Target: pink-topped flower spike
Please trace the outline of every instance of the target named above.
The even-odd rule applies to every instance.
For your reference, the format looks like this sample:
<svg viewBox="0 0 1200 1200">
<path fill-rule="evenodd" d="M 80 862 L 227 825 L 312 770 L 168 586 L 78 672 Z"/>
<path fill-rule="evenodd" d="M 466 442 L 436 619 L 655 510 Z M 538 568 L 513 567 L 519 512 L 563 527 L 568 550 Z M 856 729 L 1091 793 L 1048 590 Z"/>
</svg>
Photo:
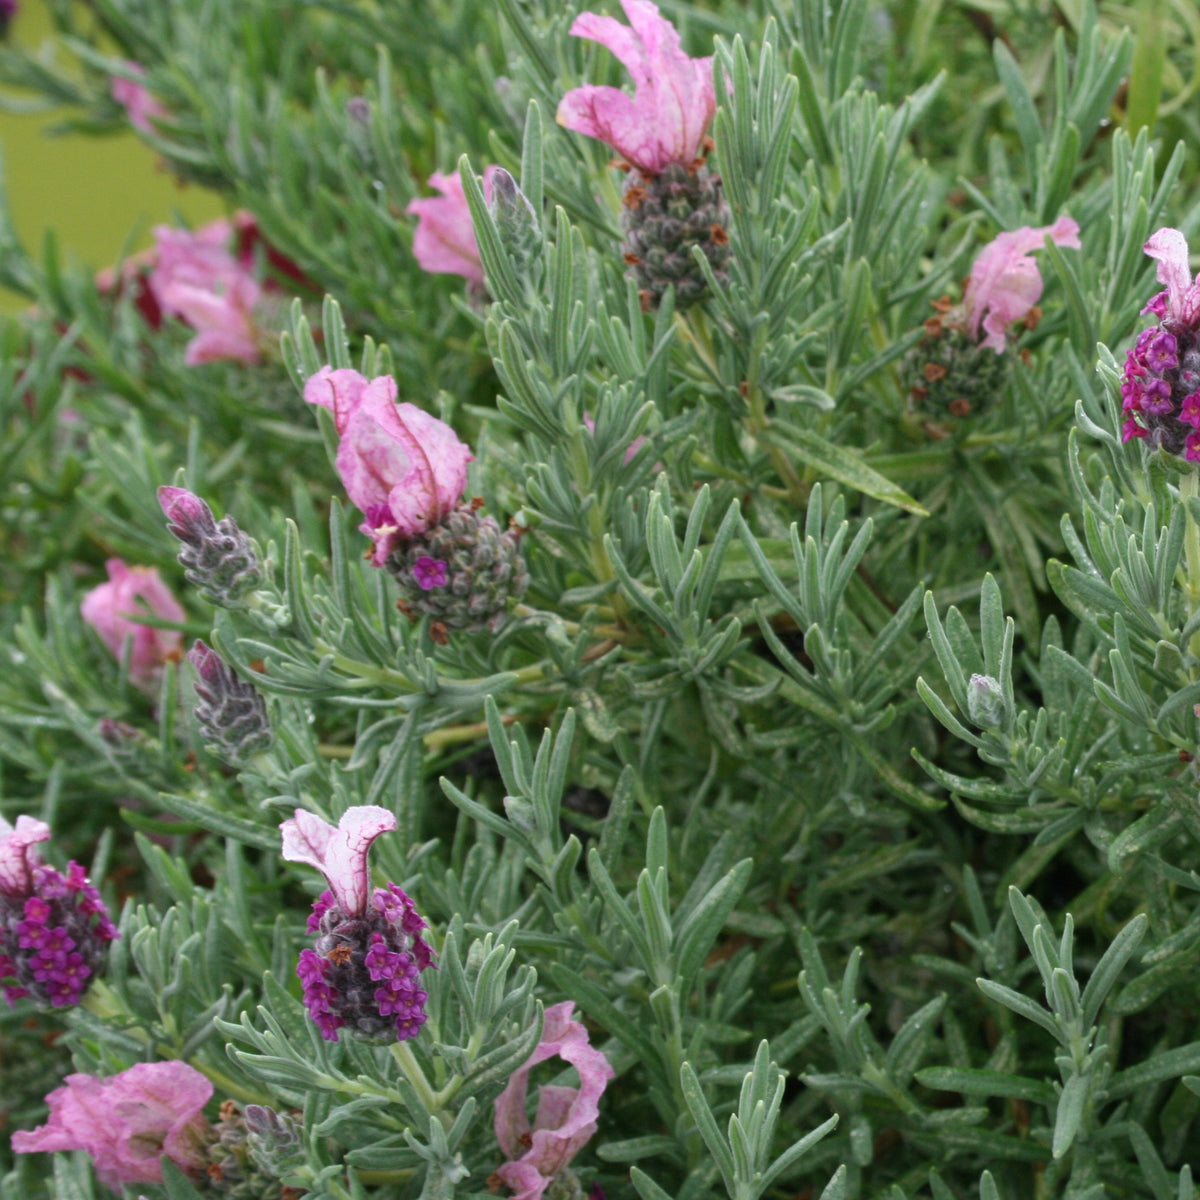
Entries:
<svg viewBox="0 0 1200 1200">
<path fill-rule="evenodd" d="M 636 87 L 633 97 L 615 87 L 587 85 L 566 93 L 557 110 L 557 121 L 566 128 L 606 142 L 630 164 L 646 175 L 656 175 L 671 163 L 688 165 L 698 156 L 716 106 L 712 77 L 712 57 L 693 59 L 683 52 L 677 31 L 650 0 L 620 0 L 630 25 L 589 12 L 581 14 L 571 26 L 570 34 L 595 41 L 609 49 L 629 71 Z"/>
<path fill-rule="evenodd" d="M 106 561 L 108 581 L 87 592 L 80 606 L 82 618 L 92 626 L 113 655 L 120 660 L 124 656 L 126 643 L 130 643 L 129 672 L 131 681 L 143 689 L 152 689 L 159 681 L 165 661 L 180 659 L 183 635 L 178 631 L 143 624 L 138 619 L 141 612 L 147 611 L 154 616 L 170 622 L 183 623 L 186 614 L 154 568 L 128 565 L 118 557 Z"/>
<path fill-rule="evenodd" d="M 633 97 L 618 88 L 589 85 L 568 92 L 559 104 L 557 121 L 567 128 L 607 142 L 622 158 L 620 165 L 629 170 L 622 203 L 623 259 L 636 283 L 644 310 L 656 308 L 669 288 L 674 288 L 676 306 L 683 310 L 706 295 L 709 280 L 694 260 L 693 250 L 701 249 L 717 282 L 724 285 L 730 249 L 727 231 L 729 216 L 719 176 L 704 161 L 711 143 L 706 133 L 716 108 L 711 57 L 692 59 L 682 51 L 678 33 L 649 0 L 621 0 L 630 25 L 592 13 L 582 13 L 571 26 L 571 33 L 604 44 L 628 69 L 636 86 Z"/>
<path fill-rule="evenodd" d="M 496 1177 L 516 1194 L 515 1200 L 538 1200 L 569 1167 L 570 1162 L 597 1130 L 598 1102 L 614 1072 L 605 1055 L 589 1044 L 587 1029 L 572 1017 L 574 1003 L 567 1001 L 545 1009 L 542 1039 L 531 1056 L 513 1075 L 495 1103 L 495 1134 L 509 1160 L 497 1170 Z M 530 1072 L 537 1064 L 556 1056 L 577 1069 L 581 1086 L 544 1085 L 540 1088 L 537 1113 L 531 1126 L 525 1111 Z"/>
<path fill-rule="evenodd" d="M 1052 224 L 1001 233 L 982 249 L 972 266 L 961 305 L 954 305 L 947 296 L 932 303 L 936 313 L 924 322 L 924 337 L 904 359 L 911 403 L 920 411 L 937 421 L 977 414 L 992 405 L 1009 383 L 1012 356 L 1007 355 L 1009 329 L 1022 320 L 1026 328 L 1033 329 L 1041 315 L 1036 303 L 1043 291 L 1043 282 L 1032 253 L 1044 247 L 1047 236 L 1060 247 L 1080 248 L 1078 224 L 1068 216 L 1061 216 Z M 926 423 L 932 436 L 947 436 L 947 425 Z"/>
<path fill-rule="evenodd" d="M 0 991 L 9 1003 L 27 996 L 42 1008 L 76 1005 L 103 964 L 109 942 L 119 936 L 103 901 L 78 864 L 70 862 L 65 875 L 43 862 L 35 846 L 50 839 L 50 826 L 34 818 L 20 815 L 14 827 L 0 817 Z"/>
<path fill-rule="evenodd" d="M 1142 331 L 1126 359 L 1122 392 L 1124 417 L 1123 440 L 1146 439 L 1151 446 L 1194 463 L 1200 463 L 1200 277 L 1192 279 L 1186 240 L 1179 230 L 1162 227 L 1143 245 L 1144 252 L 1158 263 L 1157 278 L 1167 289 L 1151 299 L 1142 311 L 1158 318 L 1158 323 Z"/>
<path fill-rule="evenodd" d="M 163 1183 L 161 1159 L 164 1155 L 186 1173 L 199 1178 L 206 1164 L 206 1149 L 214 1134 L 202 1111 L 213 1094 L 213 1086 L 203 1074 L 182 1061 L 141 1063 L 110 1077 L 101 1079 L 82 1074 L 67 1075 L 63 1085 L 46 1096 L 51 1111 L 48 1123 L 32 1131 L 14 1132 L 11 1146 L 16 1153 L 82 1150 L 92 1158 L 100 1181 L 120 1195 L 124 1184 Z"/>
<path fill-rule="evenodd" d="M 392 882 L 371 892 L 367 855 L 374 839 L 397 828 L 396 816 L 379 806 L 358 806 L 347 809 L 336 827 L 301 808 L 280 826 L 283 836 L 283 858 L 318 868 L 331 886 L 315 901 L 307 932 L 317 935 L 314 948 L 301 951 L 297 968 L 307 1009 L 326 1040 L 337 1041 L 340 1028 L 372 1041 L 405 1040 L 416 1036 L 427 1019 L 423 1008 L 428 995 L 419 985 L 419 974 L 432 964 L 433 952 L 420 935 L 426 924 L 407 895 Z"/>
<path fill-rule="evenodd" d="M 396 382 L 388 375 L 369 380 L 354 370 L 324 367 L 306 382 L 304 400 L 331 411 L 340 440 L 335 462 L 348 496 L 366 517 L 359 529 L 372 540 L 371 564 L 389 570 L 401 592 L 400 608 L 412 616 L 429 615 L 435 623 L 435 638 L 452 629 L 497 629 L 503 621 L 508 598 L 522 593 L 529 582 L 519 550 L 519 531 L 501 530 L 495 518 L 479 513 L 480 501 L 463 502 L 471 451 L 450 426 L 410 403 L 397 403 Z"/>
<path fill-rule="evenodd" d="M 1012 232 L 1001 233 L 981 252 L 973 265 L 964 295 L 967 328 L 970 336 L 997 353 L 1002 353 L 1006 347 L 1006 332 L 1009 326 L 1028 315 L 1042 294 L 1043 282 L 1032 253 L 1043 247 L 1047 236 L 1059 246 L 1078 249 L 1080 245 L 1078 224 L 1069 217 L 1063 216 L 1051 225 L 1037 228 L 1027 226 Z M 980 338 L 981 327 L 985 337 Z"/>
</svg>

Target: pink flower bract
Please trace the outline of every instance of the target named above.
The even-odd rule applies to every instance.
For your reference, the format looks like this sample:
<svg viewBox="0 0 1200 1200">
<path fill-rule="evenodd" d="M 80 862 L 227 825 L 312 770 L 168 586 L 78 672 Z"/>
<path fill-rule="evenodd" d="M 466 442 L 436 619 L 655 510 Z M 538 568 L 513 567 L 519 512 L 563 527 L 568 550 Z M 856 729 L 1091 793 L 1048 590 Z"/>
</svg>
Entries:
<svg viewBox="0 0 1200 1200">
<path fill-rule="evenodd" d="M 1200 275 L 1193 281 L 1190 270 L 1187 242 L 1181 231 L 1165 226 L 1156 231 L 1144 245 L 1143 251 L 1158 262 L 1157 275 L 1158 281 L 1166 286 L 1166 309 L 1156 315 L 1166 316 L 1189 328 L 1200 325 Z"/>
<path fill-rule="evenodd" d="M 615 1072 L 602 1052 L 590 1046 L 587 1031 L 581 1023 L 571 1019 L 574 1003 L 564 1002 L 545 1009 L 542 1039 L 528 1061 L 514 1073 L 495 1103 L 495 1133 L 502 1149 L 509 1159 L 496 1173 L 500 1180 L 517 1193 L 515 1200 L 537 1200 L 596 1131 L 599 1099 Z M 538 1109 L 531 1127 L 525 1109 L 530 1070 L 539 1063 L 556 1056 L 575 1067 L 582 1083 L 579 1089 L 558 1085 L 545 1085 L 540 1088 Z"/>
<path fill-rule="evenodd" d="M 621 0 L 630 25 L 592 13 L 582 13 L 571 26 L 571 34 L 598 42 L 612 51 L 632 75 L 636 91 L 632 97 L 618 88 L 589 85 L 568 92 L 558 106 L 557 121 L 567 128 L 606 142 L 632 165 L 649 174 L 657 174 L 670 163 L 689 164 L 696 157 L 715 110 L 711 57 L 692 59 L 682 51 L 678 33 L 649 0 Z"/>
<path fill-rule="evenodd" d="M 1079 249 L 1079 227 L 1070 217 L 1062 216 L 1052 225 L 1038 228 L 1026 227 L 999 235 L 983 249 L 973 265 L 964 295 L 968 333 L 974 338 L 979 338 L 981 325 L 986 334 L 981 343 L 1000 353 L 1006 348 L 1006 331 L 1009 325 L 1027 315 L 1042 294 L 1043 282 L 1031 252 L 1043 247 L 1047 235 L 1059 246 Z"/>
<path fill-rule="evenodd" d="M 109 581 L 89 591 L 81 603 L 81 616 L 91 625 L 114 656 L 121 659 L 127 641 L 132 643 L 129 662 L 130 679 L 140 687 L 149 687 L 155 683 L 166 660 L 180 657 L 183 635 L 178 631 L 149 626 L 138 622 L 139 613 L 147 610 L 156 617 L 173 622 L 183 622 L 186 614 L 154 568 L 127 565 L 122 559 L 113 558 L 106 561 Z"/>
<path fill-rule="evenodd" d="M 169 116 L 168 111 L 142 83 L 130 78 L 114 76 L 111 81 L 111 96 L 126 109 L 129 121 L 135 128 L 144 133 L 156 133 L 152 120 Z M 140 78 L 144 76 L 144 69 L 136 62 L 128 61 L 123 65 L 129 73 Z"/>
<path fill-rule="evenodd" d="M 404 541 L 440 524 L 459 502 L 466 486 L 470 450 L 448 425 L 410 403 L 396 404 L 397 386 L 389 375 L 369 380 L 353 370 L 324 368 L 306 382 L 304 400 L 331 410 L 341 439 L 335 462 L 348 496 L 367 518 L 360 529 L 374 541 L 373 565 L 382 566 L 394 549 Z"/>
<path fill-rule="evenodd" d="M 51 1111 L 48 1123 L 33 1131 L 13 1133 L 12 1146 L 16 1153 L 83 1150 L 92 1157 L 100 1180 L 117 1193 L 125 1183 L 163 1182 L 160 1158 L 164 1154 L 186 1172 L 195 1173 L 203 1169 L 210 1128 L 201 1111 L 212 1095 L 213 1086 L 203 1074 L 181 1061 L 138 1064 L 125 1071 L 101 1080 L 81 1073 L 67 1076 L 63 1085 L 46 1096 Z"/>
<path fill-rule="evenodd" d="M 33 871 L 40 863 L 40 856 L 33 846 L 50 839 L 51 831 L 47 824 L 37 819 L 22 815 L 17 817 L 15 828 L 0 816 L 0 895 L 16 898 L 26 897 L 32 894 L 34 885 Z"/>
<path fill-rule="evenodd" d="M 296 809 L 294 816 L 279 825 L 283 835 L 282 856 L 287 860 L 313 866 L 325 876 L 334 898 L 348 917 L 365 913 L 371 883 L 367 859 L 370 846 L 376 838 L 397 828 L 397 819 L 391 811 L 372 805 L 350 807 L 342 816 L 336 828 L 307 810 Z"/>
<path fill-rule="evenodd" d="M 428 185 L 443 194 L 435 197 L 418 198 L 411 201 L 405 212 L 417 216 L 418 222 L 413 241 L 413 252 L 421 268 L 427 272 L 457 274 L 478 285 L 484 284 L 484 276 L 469 208 L 461 178 L 457 173 L 445 174 L 436 171 L 428 180 Z M 496 168 L 490 165 L 484 172 L 483 183 L 485 198 L 490 200 L 492 176 Z"/>
<path fill-rule="evenodd" d="M 184 356 L 187 366 L 224 359 L 253 363 L 259 359 L 258 335 L 253 310 L 263 291 L 254 276 L 229 248 L 235 234 L 229 222 L 215 221 L 194 232 L 165 226 L 155 226 L 156 250 L 155 263 L 149 278 L 150 289 L 162 310 L 180 318 L 197 331 Z"/>
</svg>

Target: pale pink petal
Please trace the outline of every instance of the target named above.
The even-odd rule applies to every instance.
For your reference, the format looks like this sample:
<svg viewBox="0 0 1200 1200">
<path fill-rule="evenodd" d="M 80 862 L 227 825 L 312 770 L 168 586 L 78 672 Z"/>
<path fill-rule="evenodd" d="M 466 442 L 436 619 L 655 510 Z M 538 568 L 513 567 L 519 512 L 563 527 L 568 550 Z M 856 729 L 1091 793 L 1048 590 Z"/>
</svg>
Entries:
<svg viewBox="0 0 1200 1200">
<path fill-rule="evenodd" d="M 154 229 L 157 244 L 155 265 L 149 277 L 149 288 L 163 311 L 179 317 L 198 332 L 188 347 L 185 360 L 188 365 L 217 360 L 256 362 L 261 354 L 253 310 L 260 300 L 262 288 L 256 279 L 228 248 L 234 231 L 228 221 L 216 221 L 194 232 L 161 226 Z"/>
<path fill-rule="evenodd" d="M 1063 247 L 1079 248 L 1078 226 L 1070 217 L 1062 216 L 1053 225 L 1042 227 L 1023 227 L 1015 231 L 1002 233 L 984 248 L 973 265 L 964 296 L 968 331 L 974 339 L 979 337 L 981 324 L 987 335 L 981 343 L 999 353 L 1006 347 L 1005 331 L 1011 323 L 1026 316 L 1041 295 L 1043 284 L 1036 263 L 1029 255 L 1043 246 L 1047 237 Z"/>
<path fill-rule="evenodd" d="M 1193 283 L 1190 273 L 1187 243 L 1181 231 L 1170 228 L 1161 228 L 1143 245 L 1144 252 L 1159 262 L 1157 277 L 1167 288 L 1169 315 L 1177 322 L 1189 328 L 1195 328 L 1200 322 L 1200 274 Z"/>
<path fill-rule="evenodd" d="M 1143 246 L 1144 252 L 1158 262 L 1157 275 L 1158 281 L 1166 286 L 1170 305 L 1173 311 L 1182 307 L 1184 296 L 1192 284 L 1187 243 L 1183 234 L 1177 229 L 1165 227 L 1155 232 Z"/>
<path fill-rule="evenodd" d="M 642 87 L 650 84 L 652 80 L 650 60 L 643 37 L 639 35 L 632 20 L 628 26 L 611 17 L 585 12 L 576 17 L 569 31 L 570 35 L 594 41 L 608 49 L 629 72 L 636 86 Z M 649 7 L 657 15 L 657 8 L 652 3 Z M 631 16 L 628 5 L 624 5 L 627 16 Z"/>
<path fill-rule="evenodd" d="M 182 624 L 186 614 L 154 568 L 130 567 L 116 557 L 106 562 L 109 580 L 88 592 L 81 603 L 80 609 L 83 619 L 92 626 L 113 655 L 119 659 L 124 655 L 126 641 L 131 642 L 129 670 L 131 680 L 140 687 L 150 687 L 156 682 L 166 660 L 179 657 L 182 644 L 182 632 L 141 624 L 138 618 L 144 607 L 157 618 Z"/>
<path fill-rule="evenodd" d="M 342 816 L 336 828 L 306 810 L 296 808 L 294 817 L 283 822 L 280 827 L 283 835 L 282 856 L 289 861 L 300 862 L 315 867 L 324 875 L 337 902 L 347 915 L 358 915 L 365 911 L 370 885 L 367 857 L 372 842 L 381 835 L 397 828 L 396 816 L 380 806 L 351 806 Z"/>
<path fill-rule="evenodd" d="M 652 174 L 660 172 L 672 159 L 663 147 L 657 116 L 634 98 L 614 87 L 593 85 L 585 85 L 567 93 L 560 102 L 556 120 L 566 128 L 600 140 L 617 150 L 627 161 Z"/>
<path fill-rule="evenodd" d="M 350 369 L 334 370 L 326 364 L 306 382 L 303 397 L 306 402 L 324 407 L 333 413 L 337 430 L 340 436 L 344 433 L 349 420 L 361 405 L 363 395 L 369 384 L 368 380 L 358 372 Z M 380 379 L 389 380 L 391 398 L 395 400 L 395 384 L 391 377 L 383 376 L 369 382 L 378 383 Z"/>
<path fill-rule="evenodd" d="M 196 1174 L 205 1167 L 205 1146 L 211 1135 L 202 1112 L 214 1089 L 205 1076 L 181 1061 L 140 1064 L 104 1080 L 81 1074 L 67 1075 L 63 1085 L 46 1096 L 51 1111 L 47 1124 L 30 1132 L 17 1131 L 12 1137 L 12 1149 L 18 1153 L 83 1150 L 93 1158 L 100 1181 L 118 1193 L 124 1183 L 162 1182 L 161 1158 L 164 1154 L 186 1172 Z"/>
<path fill-rule="evenodd" d="M 636 167 L 653 175 L 672 162 L 688 164 L 698 153 L 715 109 L 711 57 L 693 60 L 682 51 L 678 33 L 649 0 L 621 0 L 630 26 L 590 13 L 581 14 L 572 25 L 571 34 L 599 42 L 614 53 L 631 74 L 636 88 L 633 98 L 616 88 L 587 86 L 568 92 L 559 104 L 556 120 L 568 128 L 605 141 Z"/>
<path fill-rule="evenodd" d="M 166 117 L 170 114 L 144 85 L 132 79 L 114 75 L 111 81 L 111 96 L 126 109 L 130 124 L 143 133 L 155 133 L 154 120 Z M 144 76 L 144 69 L 136 62 L 128 61 L 124 64 L 126 70 L 140 78 Z"/>
<path fill-rule="evenodd" d="M 571 1019 L 573 1003 L 565 1002 L 546 1008 L 542 1039 L 528 1061 L 515 1071 L 495 1104 L 495 1132 L 501 1148 L 511 1161 L 499 1168 L 498 1176 L 525 1200 L 539 1198 L 554 1178 L 569 1163 L 596 1130 L 599 1099 L 614 1072 L 604 1054 L 590 1046 L 585 1026 Z M 575 1067 L 580 1077 L 580 1089 L 551 1084 L 541 1089 L 537 1116 L 531 1128 L 525 1112 L 529 1074 L 534 1066 L 556 1055 Z"/>
<path fill-rule="evenodd" d="M 50 829 L 47 824 L 35 818 L 22 815 L 17 818 L 15 828 L 0 816 L 0 895 L 17 898 L 24 898 L 32 894 L 33 883 L 32 871 L 40 862 L 40 857 L 33 845 L 50 840 Z"/>
<path fill-rule="evenodd" d="M 483 284 L 484 278 L 468 204 L 461 179 L 458 175 L 435 172 L 428 180 L 429 186 L 441 192 L 443 196 L 413 199 L 405 211 L 419 218 L 413 241 L 413 250 L 419 264 L 426 272 L 460 274 L 472 282 Z"/>
</svg>

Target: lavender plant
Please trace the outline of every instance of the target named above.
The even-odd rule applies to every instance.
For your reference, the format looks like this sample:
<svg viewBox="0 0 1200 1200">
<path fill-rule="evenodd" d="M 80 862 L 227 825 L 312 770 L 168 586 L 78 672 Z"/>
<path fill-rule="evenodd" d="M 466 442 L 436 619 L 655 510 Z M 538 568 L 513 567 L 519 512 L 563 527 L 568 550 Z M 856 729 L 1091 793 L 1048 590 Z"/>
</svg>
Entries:
<svg viewBox="0 0 1200 1200">
<path fill-rule="evenodd" d="M 674 3 L 629 0 L 596 14 L 541 0 L 345 3 L 284 0 L 55 0 L 58 55 L 25 49 L 18 10 L 0 56 L 9 102 L 55 105 L 79 129 L 132 126 L 179 181 L 221 191 L 230 216 L 201 230 L 157 227 L 152 249 L 96 274 L 48 250 L 36 260 L 0 220 L 0 279 L 31 306 L 0 328 L 0 813 L 0 1065 L 11 1148 L 0 1155 L 0 1198 L 574 1199 L 1191 1198 L 1200 1134 L 1200 1028 L 1189 997 L 1200 951 L 1196 743 L 1200 704 L 1200 498 L 1196 288 L 1185 243 L 1198 190 L 1187 101 L 1197 50 L 1182 8 L 1076 5 Z"/>
</svg>

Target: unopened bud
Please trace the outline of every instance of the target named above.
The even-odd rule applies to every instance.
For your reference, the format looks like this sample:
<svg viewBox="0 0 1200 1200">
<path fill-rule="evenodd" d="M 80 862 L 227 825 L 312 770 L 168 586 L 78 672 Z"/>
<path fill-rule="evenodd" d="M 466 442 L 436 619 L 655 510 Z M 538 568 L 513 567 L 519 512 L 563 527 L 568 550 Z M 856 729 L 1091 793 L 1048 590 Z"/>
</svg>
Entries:
<svg viewBox="0 0 1200 1200">
<path fill-rule="evenodd" d="M 538 217 L 528 199 L 520 189 L 512 175 L 502 167 L 495 167 L 490 175 L 491 190 L 489 207 L 502 243 L 518 273 L 524 277 L 539 260 L 543 249 L 543 240 Z"/>
<path fill-rule="evenodd" d="M 967 695 L 968 718 L 976 725 L 984 729 L 999 728 L 1005 724 L 1005 705 L 1004 692 L 1001 684 L 989 675 L 973 674 L 968 682 Z"/>
<path fill-rule="evenodd" d="M 186 489 L 165 486 L 158 489 L 158 499 L 168 522 L 168 530 L 183 544 L 177 559 L 185 569 L 185 577 L 211 602 L 222 607 L 236 607 L 260 584 L 261 574 L 258 557 L 249 538 L 228 515 L 217 522 L 206 502 Z"/>
<path fill-rule="evenodd" d="M 253 1163 L 264 1175 L 278 1179 L 304 1158 L 301 1140 L 301 1122 L 291 1115 L 278 1113 L 270 1107 L 251 1104 L 244 1107 L 243 1114 L 247 1132 L 247 1146 Z"/>
<path fill-rule="evenodd" d="M 205 737 L 210 751 L 232 765 L 241 765 L 270 746 L 273 737 L 263 697 L 252 684 L 244 680 L 202 641 L 198 640 L 187 656 L 197 672 L 196 691 L 199 701 L 195 710 L 196 719 Z"/>
</svg>

